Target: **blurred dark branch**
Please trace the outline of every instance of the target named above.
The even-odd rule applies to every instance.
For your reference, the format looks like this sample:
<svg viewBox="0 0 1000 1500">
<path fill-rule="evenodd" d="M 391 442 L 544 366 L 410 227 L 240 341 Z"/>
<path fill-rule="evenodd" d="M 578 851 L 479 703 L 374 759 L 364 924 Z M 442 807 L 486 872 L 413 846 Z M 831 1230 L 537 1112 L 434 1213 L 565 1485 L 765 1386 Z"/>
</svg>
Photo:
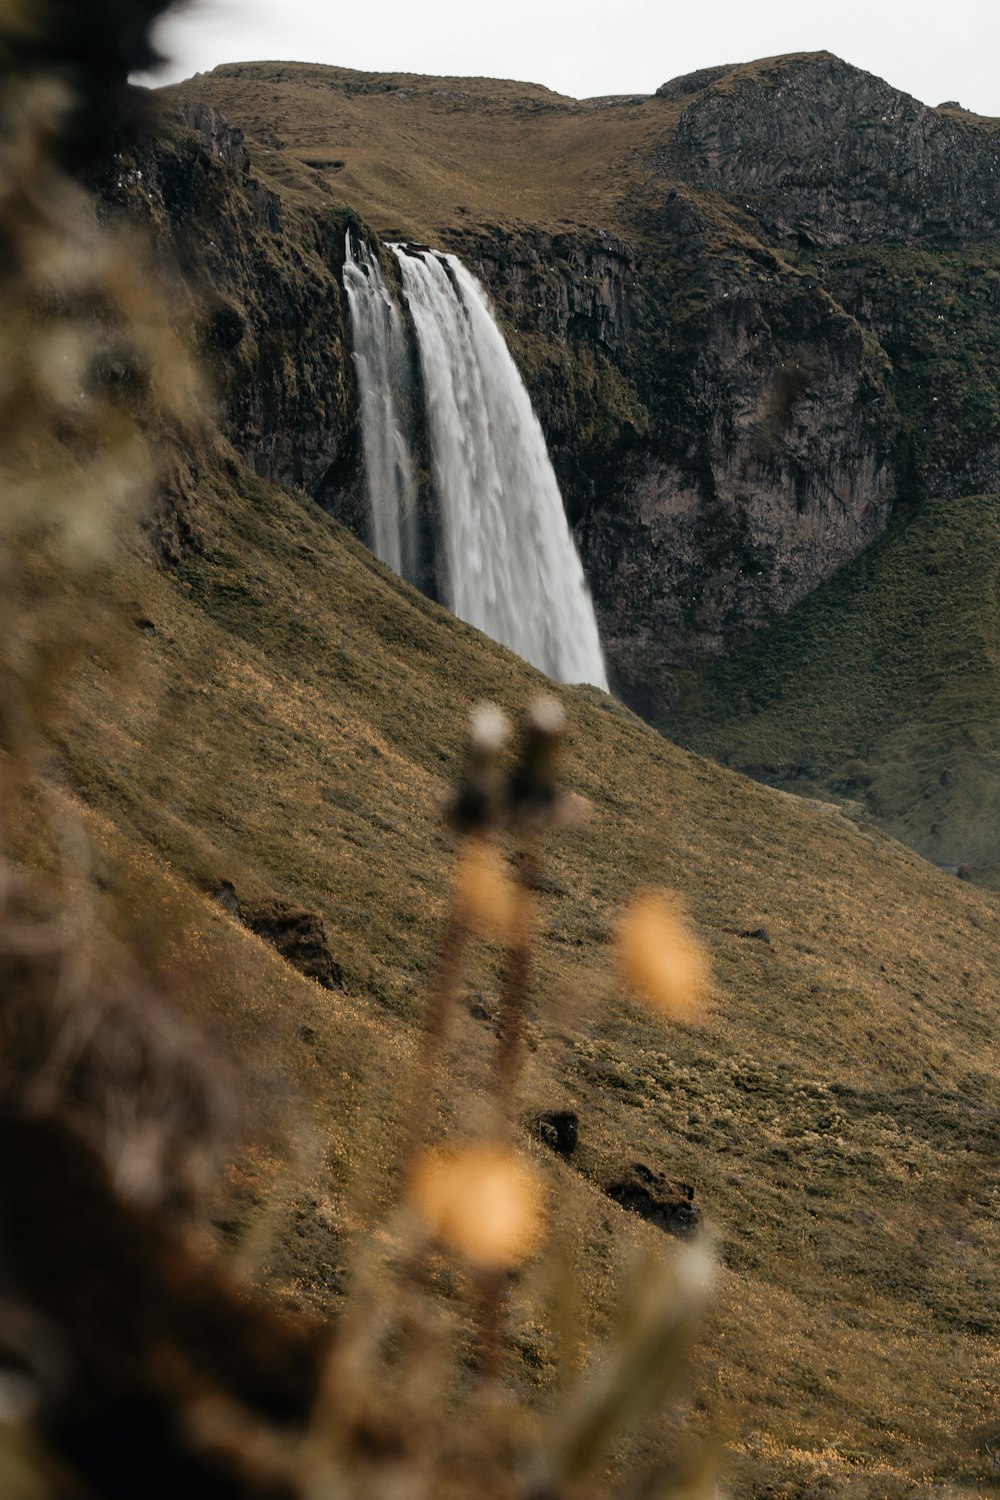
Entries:
<svg viewBox="0 0 1000 1500">
<path fill-rule="evenodd" d="M 159 17 L 174 6 L 171 0 L 6 0 L 0 8 L 0 92 L 6 96 L 13 87 L 37 77 L 63 85 L 68 103 L 56 148 L 61 165 L 75 176 L 86 180 L 126 140 L 143 131 L 149 111 L 147 91 L 128 87 L 129 74 L 154 68 L 161 60 L 152 41 L 152 30 Z"/>
</svg>

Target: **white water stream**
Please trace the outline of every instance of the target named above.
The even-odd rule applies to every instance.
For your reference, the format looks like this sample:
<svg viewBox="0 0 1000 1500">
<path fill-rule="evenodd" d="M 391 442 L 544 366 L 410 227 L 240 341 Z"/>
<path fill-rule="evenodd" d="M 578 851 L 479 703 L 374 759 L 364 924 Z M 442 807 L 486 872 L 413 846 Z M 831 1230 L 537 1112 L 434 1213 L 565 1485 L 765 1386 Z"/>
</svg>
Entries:
<svg viewBox="0 0 1000 1500">
<path fill-rule="evenodd" d="M 406 332 L 400 311 L 385 283 L 377 259 L 362 242 L 356 252 L 347 233 L 344 282 L 348 303 L 361 408 L 363 448 L 372 527 L 371 544 L 376 555 L 396 572 L 413 582 L 416 575 L 416 489 L 415 468 L 400 418 L 397 398 L 406 390 L 409 369 Z"/>
<path fill-rule="evenodd" d="M 606 690 L 607 680 L 592 602 L 540 424 L 481 286 L 456 257 L 394 245 L 415 333 L 425 395 L 432 475 L 440 523 L 438 574 L 445 602 L 453 612 L 561 682 L 590 682 Z M 416 581 L 417 536 L 414 509 L 414 465 L 406 443 L 395 397 L 409 370 L 403 321 L 371 252 L 362 244 L 355 253 L 348 238 L 345 274 L 361 400 L 364 445 L 375 552 L 410 581 Z"/>
<path fill-rule="evenodd" d="M 455 256 L 395 248 L 416 333 L 426 396 L 433 468 L 441 508 L 447 563 L 447 602 L 458 616 L 514 650 L 557 680 L 608 686 L 593 607 L 542 431 L 507 345 L 494 320 L 482 287 Z"/>
</svg>

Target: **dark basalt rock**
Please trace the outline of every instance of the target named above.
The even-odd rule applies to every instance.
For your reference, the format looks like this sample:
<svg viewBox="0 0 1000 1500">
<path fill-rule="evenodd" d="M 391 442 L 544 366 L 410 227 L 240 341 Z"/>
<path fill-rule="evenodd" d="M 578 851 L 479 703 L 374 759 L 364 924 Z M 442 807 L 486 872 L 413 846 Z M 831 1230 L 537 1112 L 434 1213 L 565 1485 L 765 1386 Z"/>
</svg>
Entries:
<svg viewBox="0 0 1000 1500">
<path fill-rule="evenodd" d="M 246 321 L 240 311 L 229 304 L 221 303 L 212 310 L 206 319 L 202 334 L 202 345 L 209 351 L 229 352 L 236 349 L 246 335 Z"/>
<path fill-rule="evenodd" d="M 240 922 L 244 920 L 242 907 L 234 885 L 231 881 L 224 880 L 216 893 L 215 898 L 222 907 Z"/>
<path fill-rule="evenodd" d="M 743 248 L 725 273 L 704 260 L 707 226 L 700 198 L 671 187 L 649 234 L 664 250 L 645 253 L 611 236 L 495 231 L 459 237 L 458 250 L 490 289 L 541 419 L 586 569 L 614 684 L 630 706 L 652 718 L 670 706 L 670 670 L 725 646 L 762 620 L 786 611 L 882 534 L 898 493 L 893 463 L 897 440 L 887 361 L 876 354 L 855 317 L 841 310 L 819 284 L 796 274 L 768 250 Z M 536 367 L 537 346 L 519 347 L 518 326 L 526 311 L 553 351 Z"/>
<path fill-rule="evenodd" d="M 1000 163 L 995 132 L 977 130 L 953 103 L 936 110 L 827 52 L 781 57 L 743 67 L 708 71 L 682 116 L 667 148 L 656 157 L 661 168 L 695 186 L 740 198 L 774 235 L 794 244 L 801 226 L 822 244 L 918 241 L 942 247 L 991 239 L 1000 230 Z"/>
<path fill-rule="evenodd" d="M 733 70 L 725 65 L 703 68 L 664 83 L 656 91 L 656 97 L 671 102 L 700 91 L 726 77 Z"/>
<path fill-rule="evenodd" d="M 623 1207 L 652 1223 L 665 1232 L 681 1237 L 692 1235 L 702 1221 L 701 1209 L 694 1203 L 694 1189 L 691 1185 L 672 1180 L 642 1163 L 632 1163 L 622 1176 L 604 1187 L 606 1194 Z"/>
<path fill-rule="evenodd" d="M 282 957 L 309 978 L 330 990 L 343 990 L 343 972 L 332 956 L 321 917 L 316 913 L 276 898 L 271 898 L 260 901 L 241 903 L 243 921 L 250 930 L 273 946 Z"/>
<path fill-rule="evenodd" d="M 167 260 L 178 264 L 190 301 L 177 315 L 189 319 L 210 362 L 211 383 L 218 396 L 220 422 L 227 437 L 255 473 L 304 489 L 321 503 L 335 503 L 340 517 L 366 535 L 359 433 L 341 274 L 348 210 L 287 203 L 254 173 L 242 130 L 205 101 L 157 98 L 157 139 L 118 154 L 105 169 L 98 184 L 103 218 L 127 215 L 149 228 Z M 163 551 L 172 557 L 198 546 L 196 524 Z M 184 521 L 197 513 L 197 485 L 177 506 Z M 169 533 L 172 518 L 166 515 L 157 530 Z"/>
<path fill-rule="evenodd" d="M 250 173 L 250 156 L 244 144 L 244 132 L 231 124 L 221 113 L 199 101 L 181 103 L 181 114 L 187 125 L 202 139 L 211 155 L 225 161 L 241 174 Z"/>
<path fill-rule="evenodd" d="M 572 1156 L 578 1144 L 579 1118 L 576 1112 L 569 1110 L 549 1110 L 541 1113 L 535 1118 L 534 1129 L 537 1137 L 547 1146 L 557 1154 L 565 1158 Z"/>
</svg>

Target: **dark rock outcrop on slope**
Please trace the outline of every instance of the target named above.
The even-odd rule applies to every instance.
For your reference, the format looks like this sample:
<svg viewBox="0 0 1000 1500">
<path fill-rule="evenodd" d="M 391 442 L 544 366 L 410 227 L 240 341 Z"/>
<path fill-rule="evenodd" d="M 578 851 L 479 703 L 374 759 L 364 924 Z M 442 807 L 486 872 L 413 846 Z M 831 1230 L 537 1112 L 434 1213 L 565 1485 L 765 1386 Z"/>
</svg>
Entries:
<svg viewBox="0 0 1000 1500">
<path fill-rule="evenodd" d="M 240 902 L 240 919 L 254 933 L 272 946 L 291 965 L 326 989 L 343 990 L 343 971 L 331 953 L 324 924 L 319 914 L 278 898 L 267 898 L 261 900 Z"/>
<path fill-rule="evenodd" d="M 576 1151 L 579 1137 L 579 1116 L 574 1110 L 545 1110 L 534 1120 L 534 1133 L 541 1142 L 558 1155 L 566 1159 L 572 1157 Z"/>
<path fill-rule="evenodd" d="M 250 156 L 245 144 L 245 135 L 242 130 L 234 126 L 218 111 L 199 101 L 182 101 L 179 107 L 181 118 L 202 141 L 207 148 L 211 157 L 220 159 L 230 165 L 241 178 L 249 177 L 251 172 Z"/>
<path fill-rule="evenodd" d="M 498 230 L 491 238 L 471 239 L 467 252 L 470 262 L 501 303 L 513 309 L 531 306 L 536 314 L 535 327 L 552 337 L 581 338 L 610 350 L 622 350 L 645 317 L 645 304 L 638 271 L 639 257 L 634 247 L 610 234 L 586 238 L 577 233 L 553 234 L 542 231 L 520 233 L 516 240 Z"/>
<path fill-rule="evenodd" d="M 605 1189 L 606 1194 L 627 1210 L 636 1214 L 667 1233 L 683 1238 L 693 1235 L 702 1223 L 702 1212 L 694 1201 L 694 1186 L 669 1179 L 662 1173 L 642 1163 L 632 1163 L 619 1178 L 608 1184 Z"/>
</svg>

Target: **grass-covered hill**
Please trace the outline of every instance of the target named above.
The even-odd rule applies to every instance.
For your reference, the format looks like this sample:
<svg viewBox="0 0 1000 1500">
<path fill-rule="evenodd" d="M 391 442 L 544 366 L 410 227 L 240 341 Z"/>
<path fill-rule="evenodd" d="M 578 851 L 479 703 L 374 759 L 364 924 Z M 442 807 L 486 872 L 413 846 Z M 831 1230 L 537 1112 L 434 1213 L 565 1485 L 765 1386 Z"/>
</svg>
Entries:
<svg viewBox="0 0 1000 1500">
<path fill-rule="evenodd" d="M 204 101 L 246 132 L 257 166 L 275 172 L 302 166 L 358 210 L 380 235 L 436 242 L 453 228 L 489 230 L 501 225 L 548 229 L 621 227 L 629 159 L 642 143 L 660 135 L 667 106 L 651 98 L 576 101 L 539 86 L 509 81 L 372 73 L 309 64 L 256 62 L 224 65 L 164 92 Z"/>
<path fill-rule="evenodd" d="M 555 839 L 547 872 L 530 1056 L 518 1113 L 568 1105 L 581 1114 L 578 1164 L 545 1166 L 560 1195 L 556 1223 L 576 1244 L 587 1323 L 600 1325 L 627 1246 L 660 1234 L 606 1199 L 600 1186 L 633 1159 L 691 1182 L 724 1261 L 720 1295 L 701 1353 L 696 1420 L 716 1421 L 730 1448 L 734 1494 L 902 1496 L 950 1485 L 979 1494 L 982 1438 L 996 1425 L 995 1260 L 1000 1241 L 995 1143 L 1000 1097 L 994 1004 L 1000 944 L 996 897 L 945 875 L 882 834 L 685 753 L 596 690 L 560 689 L 571 727 L 565 779 L 590 812 L 584 825 Z M 125 671 L 101 654 L 85 665 L 60 749 L 65 778 L 95 838 L 97 897 L 144 927 L 164 972 L 183 975 L 187 1005 L 221 1029 L 251 1066 L 250 1110 L 301 1101 L 302 1147 L 290 1178 L 265 1151 L 243 1162 L 225 1224 L 282 1301 L 337 1315 L 351 1228 L 390 1197 L 426 985 L 444 917 L 452 856 L 438 804 L 460 769 L 467 711 L 485 697 L 517 712 L 542 684 L 535 672 L 400 583 L 306 498 L 269 485 L 217 453 L 205 462 L 198 494 L 201 548 L 164 568 L 138 539 L 108 578 L 103 599 L 131 639 Z M 609 931 L 632 890 L 653 881 L 682 891 L 714 961 L 718 989 L 704 1025 L 663 1029 L 623 996 L 610 966 Z M 243 903 L 276 896 L 321 914 L 344 991 L 319 988 L 243 927 L 215 898 L 228 880 Z M 473 990 L 482 1002 L 459 1020 L 440 1126 L 468 1122 L 491 1041 L 499 954 L 484 948 Z M 549 1348 L 544 1327 L 514 1322 L 517 1357 L 544 1388 Z"/>
<path fill-rule="evenodd" d="M 1000 698 L 1000 614 L 998 610 L 998 557 L 1000 553 L 1000 499 L 994 495 L 935 501 L 889 535 L 745 649 L 689 675 L 664 730 L 673 737 L 777 786 L 843 800 L 950 872 L 996 888 L 1000 881 L 1000 747 L 996 709 Z"/>
</svg>

